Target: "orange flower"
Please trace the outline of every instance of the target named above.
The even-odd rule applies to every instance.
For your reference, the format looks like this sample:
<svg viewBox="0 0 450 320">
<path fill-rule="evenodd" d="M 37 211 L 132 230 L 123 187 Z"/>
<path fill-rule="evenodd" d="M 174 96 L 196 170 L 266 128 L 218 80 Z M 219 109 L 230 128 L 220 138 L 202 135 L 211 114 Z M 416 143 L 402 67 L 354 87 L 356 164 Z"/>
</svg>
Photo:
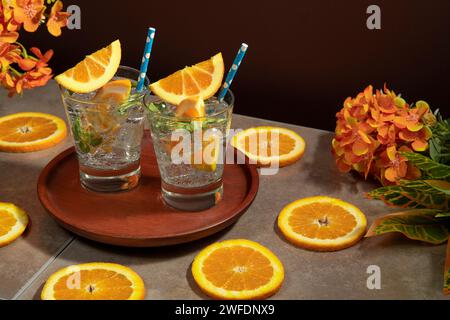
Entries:
<svg viewBox="0 0 450 320">
<path fill-rule="evenodd" d="M 393 125 L 389 123 L 388 124 L 384 124 L 378 128 L 378 132 L 377 139 L 384 145 L 388 145 L 395 144 L 396 139 L 397 131 L 394 125 Z"/>
<path fill-rule="evenodd" d="M 10 64 L 18 62 L 21 58 L 21 51 L 19 47 L 18 46 L 7 43 L 0 43 L 0 70 L 2 70 L 2 73 L 9 68 Z"/>
<path fill-rule="evenodd" d="M 2 44 L 0 47 L 0 59 L 2 70 L 6 70 L 6 72 L 0 72 L 0 80 L 2 85 L 9 90 L 9 95 L 10 97 L 18 93 L 22 93 L 24 89 L 30 89 L 36 87 L 45 85 L 52 77 L 52 70 L 48 66 L 48 62 L 51 58 L 53 54 L 53 50 L 49 50 L 44 54 L 37 48 L 33 48 L 30 50 L 36 57 L 26 54 L 27 58 L 22 58 L 22 50 L 19 46 L 8 44 Z M 9 66 L 9 65 L 16 62 L 25 73 L 21 73 Z M 8 69 L 13 70 L 10 73 Z"/>
<path fill-rule="evenodd" d="M 15 5 L 15 0 L 2 0 L 0 3 L 0 42 L 12 43 L 16 42 L 19 36 L 17 30 L 19 29 L 19 25 L 12 19 L 13 5 Z"/>
<path fill-rule="evenodd" d="M 17 93 L 20 94 L 22 93 L 24 89 L 31 89 L 37 87 L 46 85 L 48 81 L 52 78 L 52 72 L 50 68 L 44 67 L 37 70 L 34 70 L 27 72 L 21 76 L 15 79 L 15 84 L 10 90 L 9 96 L 12 96 Z"/>
<path fill-rule="evenodd" d="M 384 178 L 391 182 L 395 183 L 406 176 L 408 170 L 407 159 L 398 153 L 395 146 L 391 146 L 386 149 L 380 156 L 381 162 L 385 168 L 384 173 Z"/>
<path fill-rule="evenodd" d="M 374 102 L 375 107 L 384 113 L 391 114 L 395 113 L 397 111 L 397 107 L 394 100 L 392 96 L 387 95 L 383 94 L 380 90 L 377 90 L 375 99 L 373 100 Z"/>
<path fill-rule="evenodd" d="M 3 13 L 3 17 L 4 21 L 9 21 L 12 17 L 13 10 L 15 5 L 16 5 L 16 1 L 14 0 L 2 0 L 0 4 L 0 7 L 2 7 Z"/>
<path fill-rule="evenodd" d="M 420 131 L 414 132 L 413 132 L 406 130 L 401 130 L 399 133 L 399 138 L 403 140 L 404 141 L 411 143 L 411 146 L 414 151 L 422 152 L 427 150 L 429 145 L 427 141 L 431 138 L 432 134 L 431 130 L 427 127 L 423 127 Z"/>
<path fill-rule="evenodd" d="M 19 31 L 23 26 L 26 31 L 33 32 L 37 30 L 40 24 L 45 18 L 46 5 L 44 5 L 44 0 L 0 0 L 0 85 L 9 90 L 9 96 L 13 96 L 17 93 L 22 93 L 24 89 L 30 89 L 39 86 L 45 85 L 52 77 L 52 71 L 48 66 L 48 62 L 51 58 L 53 54 L 53 50 L 49 50 L 43 55 L 38 48 L 32 48 L 29 55 L 26 49 L 21 44 L 17 42 L 19 35 Z M 48 31 L 55 36 L 61 35 L 61 27 L 66 26 L 68 17 L 71 15 L 62 11 L 63 6 L 62 2 L 58 0 L 52 7 L 47 24 Z M 46 2 L 49 3 L 54 2 L 54 0 Z"/>
<path fill-rule="evenodd" d="M 60 0 L 56 1 L 51 10 L 50 16 L 47 23 L 47 26 L 49 33 L 56 37 L 60 36 L 61 34 L 61 28 L 66 26 L 67 25 L 67 21 L 70 14 L 66 12 L 61 12 L 61 11 L 63 7 L 63 3 Z"/>
<path fill-rule="evenodd" d="M 429 106 L 425 101 L 420 101 L 416 103 L 416 107 L 411 109 L 406 110 L 402 110 L 399 116 L 395 117 L 394 123 L 398 128 L 402 129 L 406 128 L 412 132 L 416 132 L 422 129 L 424 125 L 421 121 L 423 116 L 430 111 Z"/>
<path fill-rule="evenodd" d="M 338 169 L 342 172 L 354 170 L 362 174 L 367 178 L 370 173 L 384 184 L 395 184 L 401 179 L 413 179 L 420 174 L 419 170 L 408 163 L 407 159 L 398 155 L 397 150 L 424 151 L 428 148 L 428 142 L 432 134 L 428 126 L 434 120 L 428 105 L 425 101 L 419 101 L 414 108 L 410 108 L 404 99 L 387 89 L 386 84 L 383 90 L 377 90 L 374 95 L 372 85 L 368 87 L 354 98 L 349 97 L 345 100 L 343 108 L 336 115 L 337 119 L 335 135 L 332 144 L 332 152 L 335 158 Z"/>
<path fill-rule="evenodd" d="M 42 19 L 43 19 L 44 15 L 45 8 L 44 4 L 44 0 L 16 0 L 16 5 L 14 8 L 14 19 L 18 22 L 23 24 L 25 30 L 29 32 L 33 32 L 37 30 Z"/>
<path fill-rule="evenodd" d="M 0 73 L 0 83 L 5 87 L 8 89 L 14 87 L 14 81 L 10 74 L 8 73 Z"/>
<path fill-rule="evenodd" d="M 13 32 L 5 31 L 5 29 L 1 24 L 0 26 L 0 43 L 15 43 L 17 40 L 19 36 L 18 32 Z"/>
<path fill-rule="evenodd" d="M 18 62 L 18 63 L 22 70 L 26 71 L 30 71 L 32 69 L 39 69 L 47 66 L 47 62 L 50 60 L 53 55 L 53 50 L 51 50 L 47 51 L 45 55 L 42 55 L 41 51 L 37 48 L 34 47 L 29 50 L 35 55 L 36 55 L 36 59 L 35 57 L 28 56 L 27 58 L 21 58 Z"/>
</svg>

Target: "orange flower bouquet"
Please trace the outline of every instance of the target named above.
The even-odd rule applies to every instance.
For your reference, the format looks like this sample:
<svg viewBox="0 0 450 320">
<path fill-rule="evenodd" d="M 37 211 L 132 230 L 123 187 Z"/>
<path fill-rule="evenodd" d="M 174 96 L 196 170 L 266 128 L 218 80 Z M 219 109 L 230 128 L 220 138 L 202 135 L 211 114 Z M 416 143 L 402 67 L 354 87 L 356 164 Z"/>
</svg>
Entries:
<svg viewBox="0 0 450 320">
<path fill-rule="evenodd" d="M 19 32 L 22 28 L 29 32 L 35 32 L 41 24 L 45 22 L 49 33 L 56 37 L 61 36 L 61 28 L 66 26 L 70 14 L 66 12 L 62 12 L 63 4 L 61 1 L 47 0 L 48 4 L 54 2 L 49 14 L 46 14 L 47 8 L 43 0 L 0 0 L 0 84 L 9 91 L 9 96 L 13 96 L 17 93 L 21 94 L 23 90 L 45 85 L 52 77 L 52 70 L 48 67 L 48 63 L 53 55 L 53 50 L 49 50 L 44 54 L 37 48 L 31 48 L 29 53 L 18 41 L 19 36 Z"/>
<path fill-rule="evenodd" d="M 407 104 L 405 100 L 385 86 L 384 90 L 377 90 L 374 94 L 372 86 L 368 86 L 364 91 L 360 93 L 354 98 L 349 97 L 345 100 L 343 108 L 337 114 L 336 135 L 332 143 L 332 151 L 338 167 L 341 172 L 347 172 L 354 170 L 362 174 L 366 179 L 370 174 L 377 179 L 384 185 L 396 185 L 402 180 L 413 180 L 419 178 L 421 174 L 417 168 L 409 163 L 407 158 L 403 156 L 401 152 L 422 152 L 428 149 L 428 140 L 433 136 L 430 127 L 437 121 L 429 106 L 425 101 L 419 101 L 413 106 Z"/>
</svg>

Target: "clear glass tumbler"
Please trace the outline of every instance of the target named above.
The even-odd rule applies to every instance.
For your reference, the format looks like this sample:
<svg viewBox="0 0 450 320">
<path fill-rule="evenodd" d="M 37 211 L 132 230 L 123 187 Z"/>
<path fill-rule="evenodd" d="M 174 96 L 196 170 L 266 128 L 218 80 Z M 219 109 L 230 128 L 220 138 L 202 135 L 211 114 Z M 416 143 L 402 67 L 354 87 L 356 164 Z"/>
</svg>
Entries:
<svg viewBox="0 0 450 320">
<path fill-rule="evenodd" d="M 207 209 L 218 203 L 223 197 L 223 186 L 222 179 L 226 154 L 226 150 L 234 103 L 234 96 L 229 90 L 223 101 L 219 102 L 215 96 L 205 101 L 206 116 L 199 118 L 182 118 L 175 115 L 176 107 L 150 94 L 145 97 L 145 104 L 148 111 L 148 118 L 150 125 L 153 144 L 161 177 L 162 197 L 167 204 L 177 209 L 187 211 L 199 211 Z"/>
<path fill-rule="evenodd" d="M 81 94 L 75 93 L 60 87 L 63 102 L 69 122 L 79 162 L 80 180 L 83 186 L 93 191 L 106 192 L 124 191 L 129 190 L 137 186 L 140 176 L 140 167 L 141 145 L 144 127 L 144 112 L 143 99 L 148 90 L 141 93 L 135 93 L 136 82 L 139 76 L 139 71 L 128 67 L 120 66 L 113 80 L 124 79 L 131 80 L 132 90 L 128 101 L 119 103 L 100 101 L 96 101 L 96 92 Z M 145 88 L 150 83 L 147 78 Z"/>
</svg>

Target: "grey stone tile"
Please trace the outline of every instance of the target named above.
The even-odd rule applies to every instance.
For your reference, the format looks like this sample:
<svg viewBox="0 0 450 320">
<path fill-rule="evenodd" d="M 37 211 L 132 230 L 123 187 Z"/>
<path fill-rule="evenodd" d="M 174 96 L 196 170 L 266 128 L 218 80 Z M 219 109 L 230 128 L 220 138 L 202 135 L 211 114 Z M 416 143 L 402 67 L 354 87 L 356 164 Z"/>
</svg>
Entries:
<svg viewBox="0 0 450 320">
<path fill-rule="evenodd" d="M 446 246 L 430 246 L 408 240 L 398 235 L 392 235 L 371 239 L 365 239 L 350 249 L 333 253 L 319 253 L 299 249 L 284 240 L 275 227 L 276 218 L 282 207 L 299 198 L 317 195 L 327 195 L 341 198 L 360 207 L 371 222 L 378 216 L 389 211 L 382 203 L 365 199 L 364 193 L 375 186 L 370 182 L 365 182 L 358 176 L 349 174 L 343 175 L 336 170 L 330 151 L 331 133 L 318 130 L 235 115 L 233 127 L 244 128 L 252 126 L 273 124 L 289 127 L 304 137 L 307 143 L 307 150 L 303 159 L 294 165 L 283 169 L 275 176 L 261 176 L 259 195 L 244 216 L 233 226 L 211 237 L 188 244 L 163 248 L 138 249 L 114 247 L 76 238 L 41 274 L 34 274 L 69 236 L 49 219 L 37 201 L 34 190 L 36 177 L 44 163 L 63 149 L 63 145 L 42 154 L 22 156 L 0 154 L 0 176 L 1 196 L 5 194 L 10 200 L 23 205 L 32 215 L 34 222 L 29 234 L 6 249 L 0 249 L 0 298 L 13 296 L 22 285 L 34 275 L 34 280 L 18 299 L 38 299 L 43 285 L 50 274 L 67 265 L 89 262 L 114 262 L 130 266 L 142 276 L 148 290 L 146 299 L 207 299 L 198 289 L 191 276 L 190 266 L 196 254 L 204 247 L 213 242 L 227 239 L 244 238 L 256 241 L 268 247 L 278 256 L 285 266 L 286 278 L 283 287 L 272 299 L 446 299 L 442 294 L 443 270 Z M 61 115 L 62 108 L 57 100 L 54 85 L 43 89 L 39 89 L 25 100 L 6 109 L 1 99 L 0 109 L 2 113 L 17 111 L 34 102 L 34 109 L 55 113 Z M 371 265 L 380 266 L 382 290 L 367 290 L 367 269 Z"/>
<path fill-rule="evenodd" d="M 59 252 L 66 242 L 73 236 L 61 228 L 49 217 L 39 202 L 36 190 L 37 180 L 42 169 L 51 159 L 71 145 L 71 141 L 68 137 L 65 141 L 53 148 L 39 152 L 22 154 L 0 153 L 0 202 L 12 202 L 26 210 L 30 217 L 31 223 L 24 235 L 13 243 L 0 249 L 0 298 L 11 299 L 46 262 Z M 21 98 L 20 96 L 9 99 L 3 89 L 0 92 L 0 116 L 23 111 L 34 111 L 51 113 L 65 118 L 63 107 L 61 103 L 57 87 L 53 83 L 44 88 L 28 91 Z"/>
</svg>

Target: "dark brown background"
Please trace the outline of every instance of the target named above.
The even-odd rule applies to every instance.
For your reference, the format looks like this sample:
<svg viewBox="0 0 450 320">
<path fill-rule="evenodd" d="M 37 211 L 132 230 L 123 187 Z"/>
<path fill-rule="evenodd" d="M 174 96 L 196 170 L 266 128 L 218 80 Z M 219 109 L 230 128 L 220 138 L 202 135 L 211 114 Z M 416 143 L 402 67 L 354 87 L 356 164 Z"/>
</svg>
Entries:
<svg viewBox="0 0 450 320">
<path fill-rule="evenodd" d="M 51 65 L 59 72 L 71 66 L 91 52 L 119 38 L 123 46 L 123 64 L 139 68 L 147 27 L 154 26 L 157 31 L 149 72 L 150 79 L 156 80 L 182 67 L 208 58 L 219 51 L 223 52 L 227 71 L 242 41 L 249 43 L 249 51 L 232 87 L 237 97 L 236 112 L 249 115 L 330 130 L 334 129 L 334 115 L 346 97 L 357 93 L 370 83 L 379 88 L 385 82 L 397 92 L 401 92 L 408 101 L 427 100 L 433 108 L 441 108 L 448 117 L 450 86 L 450 0 L 398 0 L 372 1 L 358 0 L 334 1 L 330 0 L 264 1 L 233 0 L 221 1 L 131 1 L 119 1 L 65 0 L 64 5 L 78 4 L 82 11 L 82 30 L 64 31 L 62 38 L 51 38 L 42 27 L 39 32 L 21 37 L 28 46 L 36 45 L 43 49 L 54 48 L 56 53 Z M 366 8 L 372 4 L 378 4 L 382 10 L 382 30 L 371 31 L 366 28 Z"/>
</svg>

